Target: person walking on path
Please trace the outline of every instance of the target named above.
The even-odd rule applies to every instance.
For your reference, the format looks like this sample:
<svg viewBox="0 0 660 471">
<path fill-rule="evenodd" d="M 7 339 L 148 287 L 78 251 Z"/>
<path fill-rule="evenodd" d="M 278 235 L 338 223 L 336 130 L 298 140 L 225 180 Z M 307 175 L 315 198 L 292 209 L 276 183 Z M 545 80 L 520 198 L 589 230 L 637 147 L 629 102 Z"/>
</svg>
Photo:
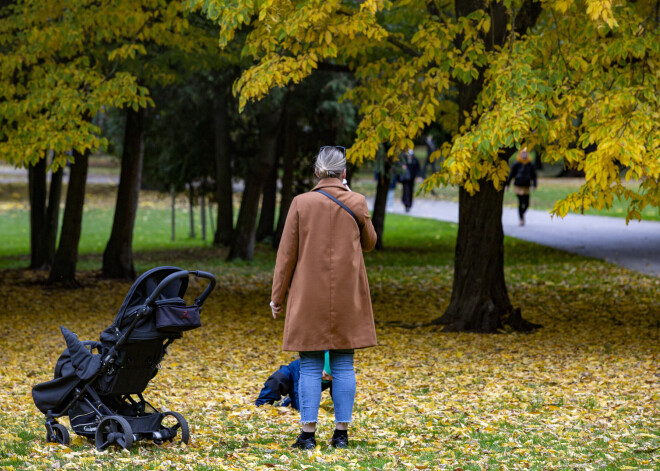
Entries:
<svg viewBox="0 0 660 471">
<path fill-rule="evenodd" d="M 420 169 L 420 165 L 412 149 L 409 148 L 402 160 L 402 173 L 400 177 L 400 180 L 402 184 L 402 202 L 405 208 L 406 212 L 409 212 L 413 202 L 414 182 Z"/>
<path fill-rule="evenodd" d="M 425 138 L 425 143 L 427 150 L 426 160 L 425 161 L 422 170 L 421 175 L 423 179 L 428 176 L 427 171 L 430 164 L 432 173 L 437 173 L 436 166 L 436 161 L 431 162 L 430 160 L 431 156 L 437 149 L 434 141 L 432 135 L 427 135 Z"/>
<path fill-rule="evenodd" d="M 298 351 L 300 356 L 300 378 L 298 401 L 301 413 L 302 431 L 293 445 L 294 448 L 311 449 L 316 447 L 315 433 L 321 397 L 324 351 L 329 350 L 332 375 L 332 396 L 335 413 L 336 428 L 331 441 L 332 446 L 342 448 L 348 446 L 348 426 L 351 421 L 356 389 L 354 366 L 354 350 L 377 345 L 376 334 L 367 276 L 362 252 L 373 250 L 377 237 L 364 196 L 351 191 L 342 182 L 346 174 L 345 148 L 326 145 L 321 148 L 315 163 L 315 174 L 320 180 L 313 190 L 294 198 L 288 213 L 276 259 L 270 304 L 273 317 L 282 312 L 285 295 L 288 293 L 282 348 L 286 351 Z"/>
<path fill-rule="evenodd" d="M 524 226 L 525 222 L 524 215 L 529 206 L 530 198 L 530 188 L 532 185 L 535 190 L 537 186 L 537 179 L 536 168 L 529 155 L 526 148 L 523 148 L 516 158 L 516 162 L 513 166 L 506 182 L 507 190 L 512 179 L 514 183 L 514 192 L 518 199 L 519 225 Z"/>
</svg>

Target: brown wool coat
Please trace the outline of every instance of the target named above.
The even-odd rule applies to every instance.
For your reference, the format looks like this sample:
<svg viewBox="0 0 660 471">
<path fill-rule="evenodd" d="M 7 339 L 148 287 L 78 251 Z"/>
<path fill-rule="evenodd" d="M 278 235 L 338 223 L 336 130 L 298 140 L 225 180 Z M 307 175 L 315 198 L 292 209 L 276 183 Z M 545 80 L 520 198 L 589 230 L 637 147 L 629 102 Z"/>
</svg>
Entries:
<svg viewBox="0 0 660 471">
<path fill-rule="evenodd" d="M 337 178 L 325 178 L 316 187 L 332 195 L 351 209 L 359 219 L 360 231 L 351 215 L 336 203 L 324 195 L 313 191 L 295 197 L 289 210 L 277 255 L 271 299 L 275 304 L 282 305 L 288 288 L 283 345 L 284 351 L 314 351 L 330 349 L 344 349 L 369 347 L 377 344 L 369 287 L 362 251 L 369 251 L 374 248 L 377 238 L 364 196 L 347 190 Z"/>
</svg>

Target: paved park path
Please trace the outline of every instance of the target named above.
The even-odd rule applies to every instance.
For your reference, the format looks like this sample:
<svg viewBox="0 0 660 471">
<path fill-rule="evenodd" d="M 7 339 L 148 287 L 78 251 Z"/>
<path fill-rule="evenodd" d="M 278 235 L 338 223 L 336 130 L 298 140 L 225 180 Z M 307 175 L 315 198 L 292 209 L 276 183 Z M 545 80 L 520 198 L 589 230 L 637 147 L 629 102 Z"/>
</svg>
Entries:
<svg viewBox="0 0 660 471">
<path fill-rule="evenodd" d="M 504 233 L 509 236 L 533 242 L 589 257 L 602 259 L 629 269 L 660 277 L 660 222 L 632 220 L 627 226 L 624 218 L 569 214 L 564 218 L 552 218 L 548 212 L 529 209 L 525 215 L 526 226 L 519 226 L 517 208 L 504 207 L 502 220 Z M 458 203 L 420 199 L 416 199 L 410 212 L 406 214 L 401 203 L 396 201 L 388 212 L 458 223 Z"/>
<path fill-rule="evenodd" d="M 660 277 L 660 222 L 648 221 L 631 221 L 627 226 L 624 218 L 569 214 L 564 218 L 552 218 L 547 212 L 530 209 L 526 214 L 526 226 L 518 226 L 517 208 L 504 207 L 502 220 L 504 232 L 506 235 L 586 256 L 605 260 L 623 267 L 651 275 Z M 458 204 L 454 202 L 439 201 L 416 198 L 408 216 L 422 217 L 458 223 Z M 16 169 L 6 166 L 0 166 L 0 183 L 26 181 L 27 173 L 24 169 Z M 92 183 L 117 184 L 117 176 L 89 175 L 88 182 Z M 406 214 L 401 203 L 397 200 L 387 212 L 398 214 Z M 234 191 L 242 191 L 242 185 L 237 185 Z M 373 197 L 368 199 L 371 208 L 373 204 Z"/>
</svg>

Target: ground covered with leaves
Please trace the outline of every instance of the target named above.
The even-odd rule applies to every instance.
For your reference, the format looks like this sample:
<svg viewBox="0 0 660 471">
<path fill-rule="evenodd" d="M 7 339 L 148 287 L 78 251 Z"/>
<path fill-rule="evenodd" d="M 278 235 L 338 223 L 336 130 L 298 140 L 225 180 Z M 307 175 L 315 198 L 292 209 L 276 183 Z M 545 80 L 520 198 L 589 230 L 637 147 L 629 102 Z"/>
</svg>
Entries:
<svg viewBox="0 0 660 471">
<path fill-rule="evenodd" d="M 130 452 L 115 449 L 98 453 L 92 443 L 73 434 L 70 447 L 45 443 L 44 419 L 32 402 L 31 387 L 52 377 L 55 362 L 65 346 L 58 327 L 63 324 L 84 339 L 95 339 L 112 321 L 131 284 L 100 280 L 93 271 L 81 274 L 82 289 L 66 290 L 43 286 L 44 272 L 0 270 L 0 296 L 3 300 L 0 360 L 0 469 L 14 469 L 528 469 L 659 469 L 660 455 L 660 298 L 660 280 L 566 254 L 539 258 L 531 267 L 520 263 L 507 271 L 510 293 L 526 318 L 545 327 L 531 334 L 508 332 L 492 335 L 446 333 L 425 324 L 440 314 L 449 301 L 452 270 L 449 264 L 426 265 L 394 250 L 387 259 L 379 254 L 367 258 L 380 346 L 356 352 L 357 395 L 349 449 L 335 450 L 328 445 L 333 428 L 333 401 L 324 392 L 317 435 L 319 445 L 315 451 L 295 451 L 290 448 L 299 430 L 299 415 L 294 409 L 252 405 L 265 379 L 282 364 L 292 361 L 297 355 L 280 351 L 284 319 L 273 320 L 268 307 L 271 277 L 270 265 L 225 267 L 187 264 L 184 268 L 214 270 L 221 284 L 205 304 L 202 326 L 171 346 L 160 371 L 144 393 L 154 405 L 183 413 L 192 427 L 191 445 L 137 442 Z M 188 293 L 193 297 L 202 285 L 193 284 Z"/>
</svg>

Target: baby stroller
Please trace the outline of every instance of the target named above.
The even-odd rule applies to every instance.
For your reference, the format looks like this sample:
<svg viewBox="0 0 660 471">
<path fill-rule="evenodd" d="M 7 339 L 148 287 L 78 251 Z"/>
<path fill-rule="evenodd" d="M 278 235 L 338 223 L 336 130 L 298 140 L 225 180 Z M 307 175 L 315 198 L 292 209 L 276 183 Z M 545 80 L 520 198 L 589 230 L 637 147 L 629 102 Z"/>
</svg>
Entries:
<svg viewBox="0 0 660 471">
<path fill-rule="evenodd" d="M 183 336 L 182 332 L 199 327 L 201 307 L 216 285 L 216 280 L 212 274 L 201 271 L 188 271 L 175 267 L 165 266 L 149 270 L 138 278 L 130 289 L 112 325 L 103 331 L 99 341 L 80 341 L 76 335 L 64 327 L 60 327 L 68 347 L 58 359 L 53 380 L 36 385 L 32 391 L 34 403 L 46 417 L 47 441 L 69 445 L 70 441 L 67 428 L 55 419 L 68 414 L 71 426 L 75 433 L 95 440 L 96 448 L 102 451 L 113 443 L 130 450 L 135 440 L 150 439 L 157 443 L 174 440 L 179 430 L 184 444 L 189 442 L 189 430 L 187 422 L 181 414 L 171 411 L 159 412 L 141 396 L 151 379 L 157 374 L 162 359 L 171 343 Z M 208 283 L 203 292 L 190 307 L 183 298 L 187 289 L 190 275 L 206 279 Z"/>
</svg>

